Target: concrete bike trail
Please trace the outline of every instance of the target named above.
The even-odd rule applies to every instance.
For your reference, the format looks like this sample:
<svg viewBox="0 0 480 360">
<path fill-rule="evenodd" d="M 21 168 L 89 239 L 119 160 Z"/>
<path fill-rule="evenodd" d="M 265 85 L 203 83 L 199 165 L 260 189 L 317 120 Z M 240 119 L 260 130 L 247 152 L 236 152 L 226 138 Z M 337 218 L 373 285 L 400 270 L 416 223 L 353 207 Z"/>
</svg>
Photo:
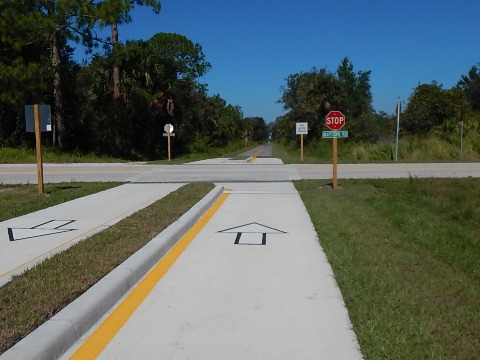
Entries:
<svg viewBox="0 0 480 360">
<path fill-rule="evenodd" d="M 154 202 L 180 187 L 181 183 L 174 184 L 127 184 L 98 193 L 5 221 L 0 223 L 0 287 L 10 281 L 12 275 L 18 274 L 33 266 L 47 257 L 66 248 L 79 241 L 114 224 L 129 215 Z"/>
<path fill-rule="evenodd" d="M 226 190 L 198 222 L 130 292 L 61 358 L 66 359 L 193 359 L 199 360 L 294 359 L 354 360 L 362 358 L 342 297 L 307 212 L 293 184 L 289 182 L 272 183 L 231 183 L 223 185 Z"/>
</svg>

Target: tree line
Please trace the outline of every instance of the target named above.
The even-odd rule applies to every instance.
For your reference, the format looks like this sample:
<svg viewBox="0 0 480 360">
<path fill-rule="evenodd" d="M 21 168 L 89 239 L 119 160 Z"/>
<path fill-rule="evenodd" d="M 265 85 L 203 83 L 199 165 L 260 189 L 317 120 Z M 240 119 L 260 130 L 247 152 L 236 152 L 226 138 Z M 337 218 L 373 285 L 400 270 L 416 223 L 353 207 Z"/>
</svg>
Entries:
<svg viewBox="0 0 480 360">
<path fill-rule="evenodd" d="M 221 147 L 246 137 L 257 142 L 267 138 L 268 130 L 264 120 L 260 117 L 244 118 L 241 106 L 228 104 L 220 95 L 208 96 L 206 85 L 198 81 L 211 67 L 200 45 L 193 43 L 183 35 L 170 33 L 157 33 L 151 39 L 120 42 L 118 25 L 131 21 L 131 11 L 136 6 L 148 6 L 156 13 L 160 12 L 160 2 L 155 0 L 77 0 L 3 0 L 0 5 L 0 146 L 18 146 L 32 144 L 33 137 L 25 132 L 24 108 L 26 104 L 44 103 L 52 105 L 53 135 L 45 140 L 60 150 L 75 150 L 128 158 L 161 158 L 167 156 L 162 135 L 166 123 L 174 125 L 176 153 L 201 151 L 206 148 Z M 74 60 L 74 48 L 78 44 L 93 54 L 91 62 L 80 64 Z M 109 28 L 111 35 L 103 38 L 97 35 L 102 28 Z"/>
<path fill-rule="evenodd" d="M 370 79 L 371 71 L 355 71 L 351 60 L 345 57 L 335 72 L 314 68 L 309 71 L 296 73 L 289 76 L 282 90 L 282 96 L 279 101 L 288 112 L 277 119 L 273 125 L 273 135 L 275 139 L 282 139 L 288 142 L 297 142 L 299 137 L 295 135 L 295 122 L 309 122 L 309 134 L 305 142 L 319 141 L 325 128 L 324 123 L 326 114 L 332 110 L 341 110 L 347 118 L 345 129 L 350 131 L 348 141 L 375 143 L 391 141 L 395 137 L 396 131 L 397 114 L 388 114 L 384 112 L 377 112 L 373 109 Z M 467 74 L 461 76 L 457 84 L 450 89 L 444 89 L 442 85 L 435 82 L 428 84 L 419 84 L 413 91 L 405 109 L 396 109 L 401 112 L 400 133 L 404 136 L 436 136 L 448 141 L 458 141 L 461 121 L 463 131 L 477 139 L 480 134 L 480 64 L 475 64 Z M 478 140 L 475 145 L 480 153 L 480 144 Z"/>
<path fill-rule="evenodd" d="M 305 139 L 306 143 L 320 139 L 326 114 L 331 110 L 341 110 L 347 117 L 348 141 L 377 143 L 391 141 L 396 131 L 396 116 L 373 110 L 370 79 L 371 71 L 355 71 L 352 61 L 345 56 L 335 72 L 317 68 L 293 74 L 286 78 L 279 101 L 288 112 L 268 126 L 262 117 L 244 117 L 241 106 L 229 104 L 218 94 L 210 96 L 206 85 L 198 81 L 211 67 L 201 47 L 180 34 L 159 33 L 146 40 L 121 42 L 118 25 L 132 21 L 131 12 L 135 6 L 149 7 L 155 14 L 161 11 L 160 1 L 153 0 L 1 0 L 0 5 L 0 146 L 15 147 L 34 144 L 34 136 L 25 132 L 24 105 L 42 103 L 52 105 L 53 134 L 44 140 L 60 150 L 77 150 L 133 159 L 165 158 L 166 150 L 163 129 L 166 123 L 174 125 L 176 153 L 203 151 L 246 139 L 263 142 L 272 132 L 273 138 L 296 142 L 295 122 L 309 122 L 309 136 Z M 401 113 L 401 135 L 435 135 L 452 142 L 458 138 L 459 121 L 463 120 L 465 134 L 478 134 L 480 130 L 480 64 L 476 64 L 450 90 L 437 83 L 418 84 Z M 90 63 L 78 63 L 74 58 L 74 46 L 80 45 L 93 54 Z M 111 35 L 103 37 L 98 35 L 100 29 L 108 29 Z"/>
</svg>

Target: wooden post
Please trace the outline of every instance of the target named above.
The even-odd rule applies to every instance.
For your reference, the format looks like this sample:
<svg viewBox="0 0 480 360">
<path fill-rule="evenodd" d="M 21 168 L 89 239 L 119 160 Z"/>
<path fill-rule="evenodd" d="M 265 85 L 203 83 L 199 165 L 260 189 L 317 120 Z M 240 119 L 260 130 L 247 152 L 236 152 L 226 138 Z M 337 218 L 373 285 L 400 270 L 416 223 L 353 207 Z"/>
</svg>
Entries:
<svg viewBox="0 0 480 360">
<path fill-rule="evenodd" d="M 338 186 L 337 181 L 337 139 L 335 136 L 333 139 L 333 179 L 332 184 L 333 190 L 337 190 Z"/>
<path fill-rule="evenodd" d="M 168 161 L 171 161 L 171 141 L 170 136 L 171 138 L 170 132 L 171 134 L 170 129 L 169 129 L 167 137 L 168 141 Z"/>
<path fill-rule="evenodd" d="M 42 152 L 41 145 L 41 121 L 40 116 L 39 105 L 35 103 L 34 108 L 34 122 L 35 126 L 36 148 L 37 165 L 38 185 L 38 194 L 44 194 L 43 170 Z"/>
<path fill-rule="evenodd" d="M 301 134 L 301 159 L 302 163 L 304 159 L 303 146 L 303 134 Z"/>
</svg>

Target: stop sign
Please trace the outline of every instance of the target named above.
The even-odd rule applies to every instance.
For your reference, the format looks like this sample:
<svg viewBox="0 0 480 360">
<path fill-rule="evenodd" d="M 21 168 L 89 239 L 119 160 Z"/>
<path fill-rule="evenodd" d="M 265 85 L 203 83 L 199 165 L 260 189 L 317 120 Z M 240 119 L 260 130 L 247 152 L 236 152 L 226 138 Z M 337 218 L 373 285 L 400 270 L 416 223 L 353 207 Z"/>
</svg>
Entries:
<svg viewBox="0 0 480 360">
<path fill-rule="evenodd" d="M 335 131 L 340 130 L 345 124 L 345 116 L 339 111 L 330 111 L 327 115 L 325 119 L 325 124 L 330 130 Z"/>
</svg>

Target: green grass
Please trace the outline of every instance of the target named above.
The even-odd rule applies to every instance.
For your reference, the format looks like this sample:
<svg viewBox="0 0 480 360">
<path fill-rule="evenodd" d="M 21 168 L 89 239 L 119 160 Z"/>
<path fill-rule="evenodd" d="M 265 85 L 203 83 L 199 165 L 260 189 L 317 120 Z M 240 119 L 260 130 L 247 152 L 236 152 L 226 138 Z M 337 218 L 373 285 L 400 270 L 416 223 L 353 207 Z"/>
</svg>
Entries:
<svg viewBox="0 0 480 360">
<path fill-rule="evenodd" d="M 458 139 L 446 141 L 433 136 L 419 137 L 409 136 L 400 139 L 398 150 L 398 162 L 455 162 L 460 160 L 460 148 Z M 359 143 L 338 139 L 338 163 L 394 162 L 395 142 L 385 143 Z M 332 163 L 332 141 L 327 138 L 309 143 L 304 146 L 304 163 Z M 295 143 L 282 143 L 273 141 L 273 155 L 280 158 L 286 163 L 301 163 L 300 145 Z M 480 150 L 477 139 L 470 135 L 464 139 L 462 161 L 480 161 Z"/>
<path fill-rule="evenodd" d="M 148 163 L 153 164 L 179 164 L 212 158 L 221 157 L 233 157 L 247 150 L 244 142 L 239 140 L 231 143 L 221 148 L 216 148 L 210 147 L 206 144 L 202 146 L 192 146 L 189 153 L 177 155 L 173 147 L 171 160 L 166 159 L 154 160 L 149 160 Z M 129 160 L 99 155 L 92 153 L 83 153 L 79 151 L 73 151 L 65 152 L 46 146 L 42 148 L 42 159 L 44 163 L 101 163 L 126 162 Z M 37 163 L 35 148 L 20 147 L 18 148 L 0 147 L 0 164 L 10 164 Z M 259 144 L 251 141 L 247 146 L 251 149 Z"/>
<path fill-rule="evenodd" d="M 0 288 L 0 354 L 5 351 L 33 330 L 58 312 L 149 241 L 183 214 L 208 193 L 215 186 L 212 184 L 197 183 L 184 186 L 146 208 L 141 210 L 116 224 L 54 256 L 21 275 L 14 277 L 11 282 Z"/>
<path fill-rule="evenodd" d="M 365 359 L 477 359 L 480 352 L 480 183 L 477 179 L 422 179 L 412 178 L 396 180 L 341 180 L 337 192 L 317 180 L 295 182 L 312 219 L 343 295 Z"/>
<path fill-rule="evenodd" d="M 42 147 L 42 159 L 44 163 L 99 163 L 124 162 L 127 160 L 105 156 L 101 156 L 91 153 L 83 153 L 78 151 L 64 152 L 48 147 Z M 5 164 L 35 163 L 37 162 L 35 149 L 24 147 L 14 148 L 4 147 L 0 147 L 0 163 Z"/>
<path fill-rule="evenodd" d="M 287 145 L 274 141 L 271 142 L 272 148 L 272 153 L 273 157 L 280 158 L 286 164 L 297 164 L 301 163 L 301 150 L 299 147 L 298 149 L 292 144 Z M 318 163 L 325 163 L 327 160 L 327 158 L 323 156 L 315 156 L 306 148 L 304 148 L 304 158 L 303 163 L 307 163 L 311 164 Z M 330 159 L 331 162 L 331 156 Z"/>
</svg>

